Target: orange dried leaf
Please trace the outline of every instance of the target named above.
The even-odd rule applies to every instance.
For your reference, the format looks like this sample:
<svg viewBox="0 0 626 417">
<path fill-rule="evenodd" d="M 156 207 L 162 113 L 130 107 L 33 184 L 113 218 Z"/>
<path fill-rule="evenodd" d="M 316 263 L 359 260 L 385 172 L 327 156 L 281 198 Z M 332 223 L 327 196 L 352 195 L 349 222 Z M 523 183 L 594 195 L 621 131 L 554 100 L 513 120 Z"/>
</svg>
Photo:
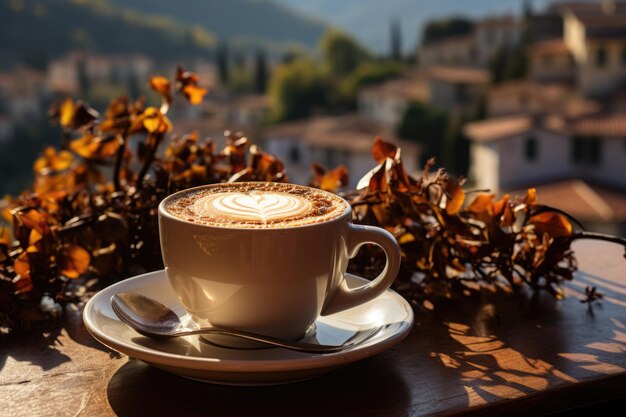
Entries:
<svg viewBox="0 0 626 417">
<path fill-rule="evenodd" d="M 208 92 L 208 90 L 194 85 L 188 85 L 183 88 L 182 92 L 185 96 L 192 105 L 197 105 L 202 103 L 203 98 Z"/>
<path fill-rule="evenodd" d="M 170 83 L 168 79 L 162 76 L 154 76 L 150 78 L 150 87 L 156 92 L 169 102 L 171 102 L 171 90 Z"/>
<path fill-rule="evenodd" d="M 456 180 L 449 180 L 447 184 L 446 191 L 448 198 L 447 203 L 445 208 L 448 214 L 452 215 L 456 214 L 460 211 L 463 206 L 465 199 L 465 192 Z"/>
<path fill-rule="evenodd" d="M 80 246 L 74 245 L 62 249 L 64 250 L 59 258 L 61 273 L 65 276 L 73 279 L 78 277 L 86 272 L 89 266 L 91 258 L 89 252 Z"/>
<path fill-rule="evenodd" d="M 510 195 L 506 194 L 497 202 L 493 204 L 493 216 L 498 217 L 502 216 L 505 211 L 505 208 L 509 206 Z"/>
<path fill-rule="evenodd" d="M 82 157 L 88 159 L 105 159 L 114 156 L 117 152 L 122 142 L 118 136 L 112 136 L 105 138 L 99 136 L 95 136 L 91 134 L 87 134 L 84 136 L 75 140 L 70 143 L 70 149 L 72 150 Z"/>
<path fill-rule="evenodd" d="M 0 229 L 0 244 L 8 245 L 12 242 L 11 233 L 8 227 L 2 226 Z"/>
<path fill-rule="evenodd" d="M 60 125 L 64 127 L 68 127 L 72 124 L 76 110 L 76 106 L 72 100 L 68 98 L 63 101 L 59 108 L 59 121 Z"/>
<path fill-rule="evenodd" d="M 30 246 L 35 245 L 40 241 L 41 241 L 43 237 L 44 236 L 40 233 L 35 229 L 34 229 L 32 230 L 31 230 L 28 243 Z"/>
<path fill-rule="evenodd" d="M 537 236 L 543 236 L 544 233 L 551 237 L 566 237 L 572 235 L 572 227 L 570 222 L 561 214 L 553 212 L 544 212 L 531 217 L 529 221 L 530 224 L 534 225 Z"/>
<path fill-rule="evenodd" d="M 395 159 L 398 148 L 394 145 L 388 142 L 383 141 L 380 137 L 377 137 L 372 147 L 372 155 L 378 164 L 382 163 L 386 158 Z"/>
<path fill-rule="evenodd" d="M 527 191 L 527 195 L 525 198 L 524 203 L 528 205 L 528 206 L 532 206 L 536 204 L 537 202 L 537 196 L 536 189 L 534 188 L 529 188 Z"/>
<path fill-rule="evenodd" d="M 158 109 L 154 107 L 147 107 L 145 111 L 134 120 L 131 127 L 131 131 L 136 132 L 144 131 L 150 133 L 166 133 L 172 131 L 172 125 L 169 119 Z"/>
<path fill-rule="evenodd" d="M 48 147 L 44 149 L 44 154 L 35 161 L 34 166 L 34 172 L 39 173 L 47 169 L 55 171 L 62 171 L 68 169 L 71 165 L 74 159 L 73 155 L 69 151 L 62 150 L 58 152 L 52 147 Z"/>
<path fill-rule="evenodd" d="M 22 252 L 15 261 L 13 267 L 15 272 L 18 276 L 17 280 L 14 281 L 14 290 L 16 294 L 23 294 L 31 291 L 33 287 L 31 276 L 31 271 L 29 258 L 27 252 Z"/>
<path fill-rule="evenodd" d="M 25 227 L 30 230 L 35 230 L 42 235 L 48 234 L 50 231 L 49 224 L 52 220 L 48 214 L 34 209 L 31 209 L 23 211 L 19 211 L 14 214 L 19 224 L 23 225 Z"/>
<path fill-rule="evenodd" d="M 491 216 L 493 212 L 493 204 L 494 194 L 478 194 L 475 198 L 470 204 L 465 211 L 476 214 L 485 213 L 489 214 Z"/>
</svg>

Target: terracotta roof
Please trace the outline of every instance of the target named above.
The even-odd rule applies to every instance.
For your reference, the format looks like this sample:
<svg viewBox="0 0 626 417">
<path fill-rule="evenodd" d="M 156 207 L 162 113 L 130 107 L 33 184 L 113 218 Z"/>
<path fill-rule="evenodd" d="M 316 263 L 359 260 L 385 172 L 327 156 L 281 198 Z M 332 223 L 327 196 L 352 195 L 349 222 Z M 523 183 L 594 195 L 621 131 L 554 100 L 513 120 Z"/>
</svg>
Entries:
<svg viewBox="0 0 626 417">
<path fill-rule="evenodd" d="M 430 77 L 437 80 L 450 83 L 481 84 L 485 84 L 489 83 L 490 79 L 489 71 L 480 69 L 456 67 L 451 67 L 438 66 L 430 68 Z"/>
<path fill-rule="evenodd" d="M 543 117 L 539 120 L 530 115 L 518 115 L 514 116 L 500 117 L 467 124 L 464 129 L 465 134 L 472 140 L 481 142 L 499 140 L 525 133 L 533 129 L 540 129 L 554 131 L 563 131 L 565 124 L 563 119 L 558 116 L 549 116 Z"/>
<path fill-rule="evenodd" d="M 509 81 L 489 87 L 488 96 L 489 100 L 510 96 L 517 97 L 527 97 L 539 101 L 542 105 L 542 110 L 546 110 L 552 113 L 557 112 L 569 117 L 579 117 L 585 115 L 597 114 L 601 110 L 602 106 L 599 102 L 584 98 L 579 96 L 575 89 L 566 84 L 550 83 L 540 83 L 529 80 L 523 80 L 519 81 Z"/>
<path fill-rule="evenodd" d="M 259 95 L 249 94 L 247 95 L 237 96 L 231 99 L 230 104 L 234 106 L 250 108 L 257 109 L 262 109 L 267 108 L 271 105 L 271 101 L 270 96 L 266 95 Z"/>
<path fill-rule="evenodd" d="M 609 40 L 622 39 L 626 38 L 626 2 L 615 1 L 612 9 L 605 6 L 602 1 L 585 3 L 581 2 L 567 2 L 554 5 L 552 9 L 562 14 L 571 13 L 586 27 L 586 37 L 590 40 Z"/>
<path fill-rule="evenodd" d="M 562 2 L 554 3 L 547 9 L 550 11 L 559 13 L 570 12 L 576 15 L 577 17 L 582 16 L 603 16 L 607 15 L 603 7 L 602 1 L 564 1 Z M 622 14 L 626 13 L 626 2 L 622 1 L 615 1 L 613 14 Z"/>
<path fill-rule="evenodd" d="M 491 86 L 489 90 L 489 96 L 495 97 L 513 94 L 518 94 L 523 93 L 531 95 L 537 95 L 542 97 L 559 98 L 567 96 L 569 94 L 573 93 L 573 88 L 568 85 L 564 84 L 551 83 L 547 84 L 537 82 L 529 80 L 515 80 L 513 81 L 508 81 Z"/>
<path fill-rule="evenodd" d="M 364 87 L 360 92 L 361 93 L 378 97 L 396 97 L 408 99 L 422 99 L 425 93 L 423 88 L 420 88 L 420 84 L 417 80 L 403 79 L 396 79 L 378 84 Z"/>
<path fill-rule="evenodd" d="M 319 116 L 293 122 L 276 125 L 268 128 L 265 132 L 267 137 L 279 139 L 304 141 L 312 145 L 323 147 L 369 153 L 375 137 L 380 136 L 385 140 L 398 144 L 403 148 L 419 149 L 419 145 L 409 142 L 401 141 L 388 132 L 379 124 L 371 120 L 355 114 L 349 114 L 340 116 Z"/>
<path fill-rule="evenodd" d="M 575 218 L 584 223 L 589 222 L 621 222 L 626 221 L 626 192 L 615 190 L 609 187 L 596 184 L 590 184 L 580 179 L 573 179 L 536 186 L 538 201 L 543 204 L 564 210 Z M 509 192 L 512 196 L 522 196 L 526 194 L 526 189 Z"/>
<path fill-rule="evenodd" d="M 582 118 L 570 123 L 570 128 L 573 133 L 578 135 L 599 136 L 617 136 L 621 137 L 626 136 L 626 113 L 613 113 L 609 114 L 595 115 Z"/>
<path fill-rule="evenodd" d="M 531 44 L 528 50 L 531 55 L 542 55 L 565 54 L 569 54 L 569 50 L 565 42 L 561 39 L 556 39 L 552 40 L 549 40 L 538 42 Z"/>
</svg>

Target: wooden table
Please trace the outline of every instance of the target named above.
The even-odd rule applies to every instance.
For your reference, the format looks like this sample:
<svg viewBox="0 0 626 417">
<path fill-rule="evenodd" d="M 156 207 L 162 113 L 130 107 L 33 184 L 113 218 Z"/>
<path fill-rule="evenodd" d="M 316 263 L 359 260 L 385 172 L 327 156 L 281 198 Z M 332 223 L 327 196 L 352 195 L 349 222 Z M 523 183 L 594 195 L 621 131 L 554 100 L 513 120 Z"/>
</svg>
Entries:
<svg viewBox="0 0 626 417">
<path fill-rule="evenodd" d="M 469 413 L 491 415 L 523 416 L 560 411 L 601 401 L 626 401 L 626 263 L 621 247 L 610 243 L 580 242 L 575 245 L 581 271 L 576 280 L 567 286 L 568 297 L 563 301 L 556 301 L 546 294 L 485 297 L 481 302 L 468 300 L 455 304 L 440 305 L 435 314 L 417 310 L 415 328 L 408 338 L 391 350 L 314 380 L 290 385 L 258 388 L 225 387 L 190 381 L 164 372 L 104 348 L 87 334 L 78 312 L 69 315 L 66 321 L 38 334 L 0 341 L 0 416 L 150 416 L 154 415 L 267 416 L 323 415 L 394 416 Z M 590 311 L 579 300 L 586 285 L 593 285 L 606 294 L 605 299 Z"/>
</svg>

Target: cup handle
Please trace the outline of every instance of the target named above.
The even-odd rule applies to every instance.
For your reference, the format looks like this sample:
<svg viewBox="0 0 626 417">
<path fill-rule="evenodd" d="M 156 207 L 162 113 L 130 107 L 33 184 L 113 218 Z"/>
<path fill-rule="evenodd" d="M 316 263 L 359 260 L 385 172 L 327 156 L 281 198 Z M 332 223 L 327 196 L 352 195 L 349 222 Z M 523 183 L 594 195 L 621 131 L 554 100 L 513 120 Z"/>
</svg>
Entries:
<svg viewBox="0 0 626 417">
<path fill-rule="evenodd" d="M 386 264 L 381 274 L 369 283 L 357 288 L 352 289 L 348 288 L 344 278 L 339 284 L 335 293 L 322 310 L 321 315 L 329 315 L 357 306 L 375 298 L 387 289 L 395 280 L 399 270 L 401 257 L 399 245 L 393 235 L 381 228 L 363 225 L 357 225 L 350 223 L 346 241 L 349 258 L 353 258 L 357 253 L 360 247 L 365 244 L 370 243 L 377 245 L 382 248 L 386 256 Z"/>
</svg>

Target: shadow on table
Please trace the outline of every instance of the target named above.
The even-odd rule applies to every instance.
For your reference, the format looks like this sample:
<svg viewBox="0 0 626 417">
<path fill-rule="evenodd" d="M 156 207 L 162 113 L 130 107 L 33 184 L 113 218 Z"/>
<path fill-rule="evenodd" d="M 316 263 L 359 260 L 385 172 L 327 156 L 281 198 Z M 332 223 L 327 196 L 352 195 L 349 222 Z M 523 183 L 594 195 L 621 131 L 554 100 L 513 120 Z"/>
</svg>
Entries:
<svg viewBox="0 0 626 417">
<path fill-rule="evenodd" d="M 336 371 L 312 380 L 292 384 L 266 387 L 237 387 L 213 385 L 189 380 L 156 369 L 137 360 L 132 360 L 120 368 L 109 381 L 107 392 L 109 404 L 118 416 L 150 415 L 174 415 L 193 416 L 197 415 L 228 416 L 250 415 L 255 416 L 314 416 L 351 414 L 378 416 L 377 410 L 395 410 L 384 415 L 407 415 L 410 404 L 410 396 L 405 382 L 385 353 Z M 380 395 L 384 388 L 385 395 Z"/>
<path fill-rule="evenodd" d="M 23 334 L 12 336 L 6 345 L 0 348 L 0 369 L 1 371 L 8 357 L 20 362 L 27 361 L 39 367 L 44 371 L 49 371 L 64 363 L 71 361 L 72 351 L 62 351 L 59 347 L 63 345 L 63 338 L 67 337 L 78 344 L 87 347 L 109 353 L 111 358 L 119 358 L 120 354 L 106 347 L 95 340 L 87 331 L 82 320 L 82 310 L 71 310 L 66 312 L 65 317 L 56 322 L 43 322 L 25 330 Z"/>
<path fill-rule="evenodd" d="M 430 397 L 439 399 L 434 405 L 420 400 L 428 398 L 415 388 L 411 395 L 420 402 L 419 411 L 435 412 L 465 409 L 469 406 L 479 406 L 508 399 L 531 395 L 524 400 L 528 402 L 550 390 L 563 388 L 572 384 L 624 372 L 626 345 L 626 282 L 623 272 L 626 268 L 625 261 L 622 268 L 602 277 L 591 275 L 583 264 L 573 283 L 566 284 L 567 298 L 560 302 L 545 293 L 531 293 L 526 290 L 508 297 L 502 294 L 488 295 L 480 302 L 463 300 L 438 306 L 436 313 L 418 313 L 416 330 L 400 348 L 413 348 L 415 358 L 405 362 L 406 372 L 414 374 L 414 380 L 427 379 L 435 382 L 426 387 Z M 548 412 L 565 406 L 585 403 L 582 398 L 572 398 L 570 393 L 562 397 L 558 394 L 542 400 Z M 605 294 L 605 299 L 590 309 L 580 302 L 586 285 L 594 285 Z M 618 395 L 626 398 L 626 386 L 622 385 L 611 392 L 595 392 L 590 388 L 587 401 Z M 619 261 L 622 248 L 614 254 Z M 405 351 L 402 357 L 411 357 Z M 607 247 L 612 252 L 616 247 Z"/>
</svg>

